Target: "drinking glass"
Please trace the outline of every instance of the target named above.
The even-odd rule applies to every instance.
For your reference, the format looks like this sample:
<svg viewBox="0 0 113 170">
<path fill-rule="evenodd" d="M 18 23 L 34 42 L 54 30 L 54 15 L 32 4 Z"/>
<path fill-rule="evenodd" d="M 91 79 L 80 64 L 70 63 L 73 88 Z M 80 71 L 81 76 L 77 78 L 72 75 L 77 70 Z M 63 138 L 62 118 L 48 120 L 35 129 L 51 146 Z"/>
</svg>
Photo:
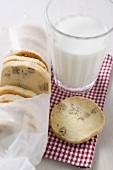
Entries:
<svg viewBox="0 0 113 170">
<path fill-rule="evenodd" d="M 61 90 L 68 91 L 73 93 L 80 94 L 86 92 L 93 87 L 96 81 L 98 76 L 99 70 L 106 55 L 109 51 L 109 47 L 111 40 L 113 29 L 113 4 L 111 0 L 67 0 L 63 1 L 59 0 L 51 0 L 48 4 L 46 8 L 45 14 L 47 30 L 48 34 L 48 47 L 49 53 L 51 57 L 52 63 L 55 82 Z"/>
</svg>

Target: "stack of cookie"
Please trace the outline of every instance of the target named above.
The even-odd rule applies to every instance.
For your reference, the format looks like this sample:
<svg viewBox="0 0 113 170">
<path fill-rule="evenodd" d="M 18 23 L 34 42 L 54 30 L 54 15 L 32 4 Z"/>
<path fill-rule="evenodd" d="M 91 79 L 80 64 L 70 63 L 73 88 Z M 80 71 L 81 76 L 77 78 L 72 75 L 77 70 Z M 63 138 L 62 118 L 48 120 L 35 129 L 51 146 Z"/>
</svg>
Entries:
<svg viewBox="0 0 113 170">
<path fill-rule="evenodd" d="M 0 96 L 0 103 L 9 102 L 11 102 L 19 99 L 33 97 L 40 94 L 44 93 L 49 94 L 51 90 L 51 83 L 50 76 L 48 70 L 47 64 L 43 61 L 43 59 L 36 54 L 32 52 L 24 51 L 13 51 L 15 52 L 11 52 L 5 56 L 3 63 L 1 79 Z"/>
</svg>

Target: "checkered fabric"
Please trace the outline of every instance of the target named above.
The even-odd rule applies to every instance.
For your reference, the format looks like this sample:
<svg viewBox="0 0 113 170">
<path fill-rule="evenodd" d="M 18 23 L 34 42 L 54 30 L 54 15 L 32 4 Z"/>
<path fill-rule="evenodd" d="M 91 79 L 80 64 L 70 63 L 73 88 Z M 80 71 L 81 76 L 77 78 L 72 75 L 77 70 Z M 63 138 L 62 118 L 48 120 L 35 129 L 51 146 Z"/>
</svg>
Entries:
<svg viewBox="0 0 113 170">
<path fill-rule="evenodd" d="M 63 141 L 59 139 L 55 136 L 51 130 L 50 126 L 49 128 L 48 137 L 48 142 L 46 150 L 43 157 L 53 159 L 59 161 L 63 161 L 61 162 L 67 163 L 83 168 L 90 168 L 92 165 L 94 154 L 97 142 L 98 136 L 96 136 L 92 139 L 87 142 L 80 144 L 71 144 Z M 99 73 L 96 83 L 92 89 L 87 93 L 83 95 L 83 96 L 93 100 L 100 106 L 103 111 L 104 107 L 107 92 L 110 78 L 111 70 L 112 70 L 113 60 L 112 56 L 108 55 L 109 56 L 106 56 Z M 52 75 L 52 91 L 50 107 L 50 112 L 52 108 L 63 99 L 67 98 L 68 97 L 73 96 L 72 94 L 68 94 L 59 90 L 59 89 L 55 84 L 53 76 L 53 72 Z"/>
</svg>

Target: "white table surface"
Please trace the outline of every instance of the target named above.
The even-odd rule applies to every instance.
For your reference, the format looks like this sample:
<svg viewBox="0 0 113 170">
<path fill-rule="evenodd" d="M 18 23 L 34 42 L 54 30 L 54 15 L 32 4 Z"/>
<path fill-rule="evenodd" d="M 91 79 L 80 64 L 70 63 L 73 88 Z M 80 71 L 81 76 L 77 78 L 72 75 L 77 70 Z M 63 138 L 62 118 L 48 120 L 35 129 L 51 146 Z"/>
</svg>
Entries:
<svg viewBox="0 0 113 170">
<path fill-rule="evenodd" d="M 106 120 L 105 126 L 103 131 L 100 135 L 98 141 L 94 158 L 93 164 L 91 169 L 88 170 L 112 170 L 113 168 L 113 70 L 112 73 L 109 87 L 106 100 L 105 107 L 104 111 Z M 43 158 L 41 162 L 36 168 L 36 170 L 79 170 L 81 169 L 74 166 L 60 162 Z M 32 13 L 36 12 L 37 18 L 37 23 L 43 27 L 45 30 L 45 26 L 44 11 L 46 6 L 49 0 L 32 0 L 33 4 L 37 3 L 36 4 L 34 8 L 34 5 L 31 13 Z M 2 2 L 5 3 L 10 1 L 8 0 L 0 0 L 1 4 Z M 30 5 L 28 4 L 30 3 L 26 4 L 26 8 Z M 23 0 L 23 4 L 24 2 L 24 0 Z M 35 7 L 35 11 L 34 9 Z M 86 170 L 85 168 L 84 170 Z"/>
<path fill-rule="evenodd" d="M 94 158 L 93 164 L 91 169 L 88 170 L 112 170 L 113 168 L 113 71 L 112 71 L 109 88 L 108 91 L 106 100 L 105 104 L 105 108 L 104 110 L 106 121 L 105 126 L 103 131 L 99 136 L 99 137 L 95 153 Z M 41 162 L 36 168 L 36 170 L 79 170 L 81 169 L 74 166 L 60 162 L 43 158 Z M 39 23 L 44 27 L 45 27 L 44 12 L 48 0 L 37 0 L 39 5 L 38 7 L 37 5 L 37 12 L 41 22 Z M 85 168 L 84 170 L 86 170 Z"/>
</svg>

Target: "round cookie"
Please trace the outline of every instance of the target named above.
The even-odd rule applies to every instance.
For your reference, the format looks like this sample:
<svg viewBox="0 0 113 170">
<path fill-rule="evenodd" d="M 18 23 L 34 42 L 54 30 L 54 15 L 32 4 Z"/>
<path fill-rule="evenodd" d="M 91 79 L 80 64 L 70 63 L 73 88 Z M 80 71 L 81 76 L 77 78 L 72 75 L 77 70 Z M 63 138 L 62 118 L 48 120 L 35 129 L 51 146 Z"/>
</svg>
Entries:
<svg viewBox="0 0 113 170">
<path fill-rule="evenodd" d="M 17 86 L 7 85 L 0 87 L 0 96 L 6 94 L 12 94 L 21 96 L 25 98 L 30 98 L 36 96 L 37 94 L 30 90 L 27 90 Z"/>
<path fill-rule="evenodd" d="M 6 103 L 11 102 L 25 98 L 23 97 L 18 95 L 10 94 L 4 94 L 0 96 L 0 103 Z"/>
<path fill-rule="evenodd" d="M 51 82 L 49 73 L 40 66 L 35 63 L 27 62 L 29 61 L 24 62 L 20 61 L 11 61 L 4 64 L 2 70 L 1 82 L 1 86 L 10 85 L 18 86 L 28 90 L 30 90 L 38 94 L 46 93 L 46 94 L 50 93 L 51 89 Z"/>
<path fill-rule="evenodd" d="M 22 62 L 27 61 L 38 64 L 40 66 L 47 71 L 47 68 L 44 63 L 37 59 L 32 58 L 28 57 L 20 56 L 22 57 L 14 55 L 12 56 L 7 56 L 6 59 L 5 57 L 3 62 L 4 64 L 11 61 L 24 61 Z"/>
<path fill-rule="evenodd" d="M 12 51 L 5 56 L 6 57 L 14 55 L 18 56 L 22 57 L 20 56 L 28 57 L 32 58 L 37 59 L 43 63 L 44 63 L 44 66 L 45 64 L 47 71 L 48 69 L 48 67 L 45 61 L 38 55 L 32 52 L 23 50 L 24 51 Z"/>
<path fill-rule="evenodd" d="M 103 113 L 99 106 L 93 101 L 89 99 L 83 97 L 75 96 L 76 97 L 71 97 L 61 101 L 60 103 L 53 108 L 50 117 L 50 125 L 54 134 L 60 139 L 61 139 L 67 142 L 76 144 L 85 142 L 87 141 L 96 135 L 98 135 L 102 130 L 104 126 L 105 122 L 104 114 Z"/>
</svg>

